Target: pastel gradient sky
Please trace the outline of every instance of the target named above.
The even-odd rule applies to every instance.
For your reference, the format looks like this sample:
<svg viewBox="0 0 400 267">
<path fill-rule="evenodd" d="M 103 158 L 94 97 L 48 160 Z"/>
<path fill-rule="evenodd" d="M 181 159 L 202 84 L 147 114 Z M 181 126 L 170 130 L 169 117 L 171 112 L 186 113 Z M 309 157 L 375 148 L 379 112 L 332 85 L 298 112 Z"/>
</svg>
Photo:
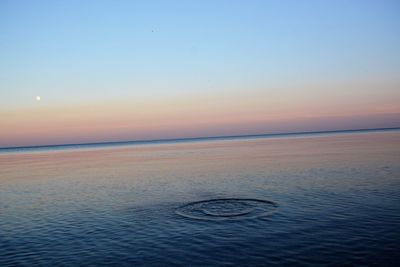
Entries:
<svg viewBox="0 0 400 267">
<path fill-rule="evenodd" d="M 73 1 L 42 1 L 2 0 L 0 6 L 0 147 L 16 146 L 209 136 L 385 127 L 400 127 L 400 2 L 383 0 L 257 1 L 182 1 Z M 40 96 L 42 101 L 36 101 L 36 96 Z"/>
</svg>

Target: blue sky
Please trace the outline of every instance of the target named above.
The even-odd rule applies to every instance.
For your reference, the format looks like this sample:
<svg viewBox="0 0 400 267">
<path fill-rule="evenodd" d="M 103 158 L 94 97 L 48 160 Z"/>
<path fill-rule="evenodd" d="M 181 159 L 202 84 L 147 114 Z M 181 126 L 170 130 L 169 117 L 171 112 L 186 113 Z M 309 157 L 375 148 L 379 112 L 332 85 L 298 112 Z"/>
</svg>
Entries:
<svg viewBox="0 0 400 267">
<path fill-rule="evenodd" d="M 375 98 L 377 90 L 382 98 L 392 99 L 398 96 L 400 61 L 400 2 L 396 1 L 320 1 L 0 1 L 0 113 L 36 108 L 35 95 L 42 96 L 42 106 L 69 106 L 101 103 L 131 99 L 149 101 L 156 99 L 203 95 L 262 92 L 263 96 L 274 95 L 283 98 L 292 93 L 316 96 L 314 101 L 325 101 L 323 97 L 326 93 L 342 95 L 349 93 L 354 105 L 363 105 L 357 101 L 357 94 L 365 93 Z M 369 84 L 372 80 L 379 87 L 361 88 L 353 83 Z M 340 84 L 336 89 L 325 85 Z M 320 84 L 317 90 L 309 88 L 316 84 Z"/>
</svg>

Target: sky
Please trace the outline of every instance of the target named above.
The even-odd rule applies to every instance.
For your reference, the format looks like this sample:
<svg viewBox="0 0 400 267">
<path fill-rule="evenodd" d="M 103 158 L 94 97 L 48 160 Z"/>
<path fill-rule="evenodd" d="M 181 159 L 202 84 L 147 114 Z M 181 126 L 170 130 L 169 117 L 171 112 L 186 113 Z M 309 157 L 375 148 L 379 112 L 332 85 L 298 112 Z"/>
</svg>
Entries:
<svg viewBox="0 0 400 267">
<path fill-rule="evenodd" d="M 400 127 L 400 2 L 383 0 L 307 0 L 175 1 L 90 1 L 65 0 L 55 1 L 1 0 L 0 5 L 0 147 L 176 138 L 209 136 L 391 127 Z"/>
</svg>

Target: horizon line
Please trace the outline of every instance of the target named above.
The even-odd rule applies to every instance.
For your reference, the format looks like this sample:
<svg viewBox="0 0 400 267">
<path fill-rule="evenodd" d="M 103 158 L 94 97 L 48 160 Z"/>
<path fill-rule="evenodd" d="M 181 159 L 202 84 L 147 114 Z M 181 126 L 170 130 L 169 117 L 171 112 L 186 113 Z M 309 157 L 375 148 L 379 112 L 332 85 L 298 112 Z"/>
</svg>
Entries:
<svg viewBox="0 0 400 267">
<path fill-rule="evenodd" d="M 282 135 L 296 135 L 319 134 L 339 133 L 354 132 L 373 131 L 396 130 L 400 130 L 400 126 L 395 127 L 373 128 L 344 129 L 336 130 L 309 131 L 293 132 L 267 133 L 255 134 L 233 135 L 209 136 L 188 137 L 178 138 L 154 139 L 144 139 L 124 141 L 110 141 L 100 142 L 78 143 L 53 144 L 45 145 L 19 146 L 0 147 L 0 150 L 29 149 L 33 149 L 61 147 L 85 146 L 100 145 L 114 145 L 132 143 L 132 144 L 157 143 L 164 143 L 180 141 L 212 140 L 227 139 L 235 139 L 257 137 L 277 136 Z"/>
</svg>

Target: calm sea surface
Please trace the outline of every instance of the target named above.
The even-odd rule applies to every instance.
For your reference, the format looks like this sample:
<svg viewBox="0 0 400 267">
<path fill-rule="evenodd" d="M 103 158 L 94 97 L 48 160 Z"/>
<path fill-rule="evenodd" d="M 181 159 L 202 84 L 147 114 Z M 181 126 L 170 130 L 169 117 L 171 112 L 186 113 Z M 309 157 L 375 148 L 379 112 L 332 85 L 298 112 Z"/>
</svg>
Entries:
<svg viewBox="0 0 400 267">
<path fill-rule="evenodd" d="M 0 266 L 223 266 L 228 265 L 247 266 L 296 265 L 331 266 L 397 266 L 400 261 L 400 131 L 289 136 L 283 137 L 138 145 L 129 146 L 39 150 L 0 153 Z"/>
</svg>

